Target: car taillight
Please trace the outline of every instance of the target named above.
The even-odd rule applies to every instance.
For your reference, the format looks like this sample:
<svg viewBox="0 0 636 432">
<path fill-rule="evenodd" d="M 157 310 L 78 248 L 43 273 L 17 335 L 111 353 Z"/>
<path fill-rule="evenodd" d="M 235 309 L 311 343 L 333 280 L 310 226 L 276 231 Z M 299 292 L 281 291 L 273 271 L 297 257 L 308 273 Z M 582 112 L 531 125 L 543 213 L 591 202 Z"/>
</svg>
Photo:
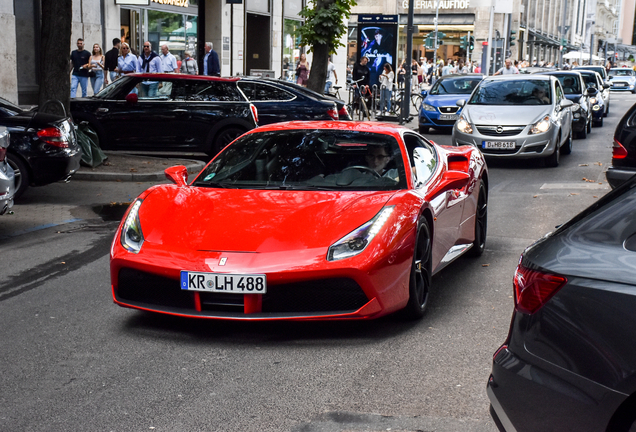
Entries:
<svg viewBox="0 0 636 432">
<path fill-rule="evenodd" d="M 250 108 L 254 118 L 255 122 L 258 123 L 258 115 L 257 108 L 252 104 L 250 104 Z"/>
<path fill-rule="evenodd" d="M 622 159 L 626 157 L 628 153 L 627 151 L 621 143 L 615 138 L 614 140 L 613 147 L 613 151 L 612 158 L 615 159 Z"/>
<path fill-rule="evenodd" d="M 338 112 L 336 106 L 333 107 L 327 110 L 327 114 L 334 120 L 338 120 Z"/>
<path fill-rule="evenodd" d="M 513 281 L 515 300 L 515 308 L 522 313 L 531 314 L 535 313 L 567 282 L 567 278 L 560 276 L 541 272 L 524 267 L 520 262 L 516 270 Z"/>
<path fill-rule="evenodd" d="M 62 148 L 68 148 L 68 142 L 64 133 L 59 129 L 55 127 L 48 127 L 38 131 L 37 134 L 38 138 L 44 142 L 50 145 Z"/>
<path fill-rule="evenodd" d="M 347 117 L 348 119 L 349 115 L 346 105 L 343 105 L 338 112 L 339 118 L 341 117 L 346 119 Z"/>
</svg>

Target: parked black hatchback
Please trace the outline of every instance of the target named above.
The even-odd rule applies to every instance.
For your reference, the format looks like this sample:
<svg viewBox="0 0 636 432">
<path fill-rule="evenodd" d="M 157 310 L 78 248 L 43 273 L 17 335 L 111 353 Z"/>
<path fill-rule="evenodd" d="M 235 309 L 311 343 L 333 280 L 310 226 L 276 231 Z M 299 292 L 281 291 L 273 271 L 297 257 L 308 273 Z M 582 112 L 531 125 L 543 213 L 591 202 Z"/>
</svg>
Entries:
<svg viewBox="0 0 636 432">
<path fill-rule="evenodd" d="M 575 432 L 600 431 L 623 432 L 636 430 L 636 253 L 636 176 L 601 199 L 552 233 L 533 244 L 524 251 L 513 279 L 514 310 L 508 337 L 494 355 L 492 371 L 487 386 L 493 418 L 501 430 L 510 431 Z"/>
<path fill-rule="evenodd" d="M 29 186 L 40 186 L 63 180 L 67 180 L 79 169 L 82 152 L 77 140 L 75 127 L 71 119 L 67 117 L 39 112 L 35 109 L 30 111 L 26 111 L 4 99 L 0 97 L 0 126 L 6 126 L 10 135 L 10 144 L 6 154 L 7 161 L 15 173 L 15 199 L 19 198 Z"/>
<path fill-rule="evenodd" d="M 636 103 L 626 113 L 617 125 L 614 135 L 613 151 L 612 158 L 612 165 L 607 169 L 606 176 L 608 181 L 612 188 L 617 187 L 635 174 L 636 174 Z"/>
<path fill-rule="evenodd" d="M 92 98 L 71 99 L 71 112 L 76 122 L 87 121 L 98 133 L 101 148 L 109 150 L 167 151 L 201 151 L 213 155 L 243 133 L 256 127 L 258 119 L 256 108 L 248 102 L 236 84 L 239 78 L 227 78 L 174 74 L 131 74 L 117 80 Z"/>
</svg>

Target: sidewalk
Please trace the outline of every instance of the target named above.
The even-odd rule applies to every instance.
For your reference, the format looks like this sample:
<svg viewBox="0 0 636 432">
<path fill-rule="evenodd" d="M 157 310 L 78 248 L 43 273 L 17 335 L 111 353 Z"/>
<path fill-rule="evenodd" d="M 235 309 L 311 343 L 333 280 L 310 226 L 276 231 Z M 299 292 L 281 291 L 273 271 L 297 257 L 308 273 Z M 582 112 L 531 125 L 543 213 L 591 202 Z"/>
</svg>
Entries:
<svg viewBox="0 0 636 432">
<path fill-rule="evenodd" d="M 124 181 L 141 182 L 161 180 L 165 180 L 164 170 L 169 167 L 177 165 L 183 165 L 187 167 L 189 174 L 199 173 L 206 163 L 201 161 L 181 158 L 170 158 L 141 155 L 134 155 L 125 153 L 104 151 L 108 158 L 102 165 L 94 168 L 83 166 L 73 175 L 73 180 L 102 181 Z"/>
</svg>

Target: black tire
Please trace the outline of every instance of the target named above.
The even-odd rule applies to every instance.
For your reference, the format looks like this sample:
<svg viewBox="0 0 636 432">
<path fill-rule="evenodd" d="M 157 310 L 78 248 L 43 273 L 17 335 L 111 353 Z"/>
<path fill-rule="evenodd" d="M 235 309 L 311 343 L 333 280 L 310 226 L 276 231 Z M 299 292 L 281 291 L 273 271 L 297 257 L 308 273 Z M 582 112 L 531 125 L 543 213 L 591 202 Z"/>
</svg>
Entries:
<svg viewBox="0 0 636 432">
<path fill-rule="evenodd" d="M 594 126 L 597 127 L 602 127 L 604 122 L 604 120 L 602 116 L 599 120 L 594 122 Z"/>
<path fill-rule="evenodd" d="M 487 235 L 487 223 L 488 197 L 485 185 L 482 179 L 480 187 L 476 211 L 475 226 L 475 239 L 472 247 L 469 252 L 469 255 L 473 257 L 478 257 L 482 255 L 485 250 L 486 239 Z"/>
<path fill-rule="evenodd" d="M 609 107 L 610 109 L 609 102 L 606 107 L 606 110 L 604 112 L 603 117 L 607 117 L 609 113 Z"/>
<path fill-rule="evenodd" d="M 209 152 L 205 152 L 210 156 L 214 156 L 217 154 L 231 142 L 245 132 L 243 128 L 231 126 L 221 130 L 215 137 L 214 143 L 211 147 Z"/>
<path fill-rule="evenodd" d="M 580 139 L 586 139 L 587 137 L 587 132 L 588 134 L 587 128 L 587 124 L 582 130 L 577 133 L 577 137 Z"/>
<path fill-rule="evenodd" d="M 567 155 L 571 154 L 573 147 L 572 131 L 570 131 L 570 133 L 568 137 L 568 140 L 562 145 L 560 149 L 560 153 L 563 155 Z"/>
<path fill-rule="evenodd" d="M 560 152 L 559 145 L 561 137 L 559 136 L 556 143 L 554 151 L 551 155 L 545 158 L 545 165 L 548 167 L 557 167 L 559 164 L 559 160 Z"/>
<path fill-rule="evenodd" d="M 17 200 L 24 192 L 29 186 L 30 182 L 30 176 L 29 169 L 26 163 L 18 156 L 12 153 L 6 153 L 7 162 L 15 172 L 15 191 L 14 200 Z"/>
<path fill-rule="evenodd" d="M 593 117 L 591 117 L 587 123 L 587 132 L 588 134 L 591 133 L 592 129 Z"/>
<path fill-rule="evenodd" d="M 423 317 L 427 308 L 432 280 L 431 268 L 432 254 L 432 243 L 429 226 L 427 221 L 424 218 L 420 223 L 417 232 L 409 284 L 409 299 L 407 305 L 402 311 L 405 318 L 413 320 Z"/>
<path fill-rule="evenodd" d="M 419 132 L 422 134 L 427 134 L 429 131 L 430 127 L 428 126 L 419 126 Z"/>
</svg>

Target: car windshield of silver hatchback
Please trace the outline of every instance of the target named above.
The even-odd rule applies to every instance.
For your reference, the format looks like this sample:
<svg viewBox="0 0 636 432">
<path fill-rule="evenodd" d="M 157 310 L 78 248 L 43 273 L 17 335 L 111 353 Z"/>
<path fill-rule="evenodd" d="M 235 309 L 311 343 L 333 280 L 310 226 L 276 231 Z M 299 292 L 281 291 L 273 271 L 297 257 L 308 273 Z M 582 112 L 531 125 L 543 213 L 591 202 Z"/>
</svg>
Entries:
<svg viewBox="0 0 636 432">
<path fill-rule="evenodd" d="M 495 80 L 482 82 L 473 94 L 468 104 L 471 105 L 547 105 L 551 103 L 551 95 L 550 82 L 547 80 Z"/>
</svg>

